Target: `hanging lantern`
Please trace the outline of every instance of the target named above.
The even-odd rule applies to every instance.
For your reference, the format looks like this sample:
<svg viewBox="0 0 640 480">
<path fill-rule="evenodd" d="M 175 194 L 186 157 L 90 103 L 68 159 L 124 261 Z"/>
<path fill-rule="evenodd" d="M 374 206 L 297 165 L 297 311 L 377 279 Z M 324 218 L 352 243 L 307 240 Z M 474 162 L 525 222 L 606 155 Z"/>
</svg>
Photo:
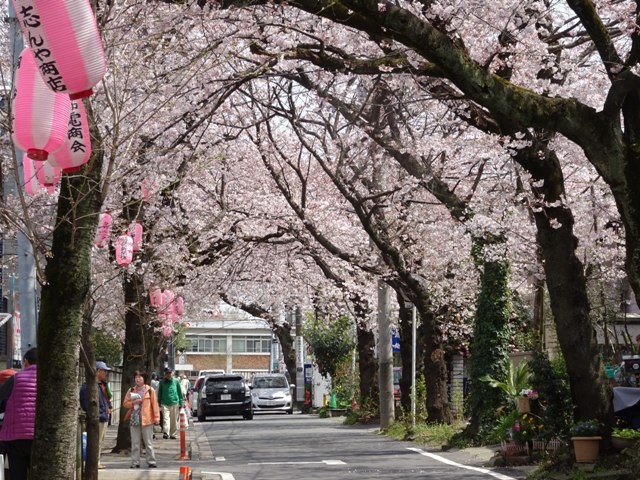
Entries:
<svg viewBox="0 0 640 480">
<path fill-rule="evenodd" d="M 158 287 L 151 287 L 149 293 L 149 305 L 155 308 L 158 308 L 162 306 L 163 299 L 162 290 Z"/>
<path fill-rule="evenodd" d="M 36 177 L 35 170 L 35 166 L 33 160 L 25 153 L 22 162 L 23 171 L 24 187 L 26 193 L 30 195 L 34 195 L 40 192 L 42 188 Z"/>
<path fill-rule="evenodd" d="M 169 326 L 165 326 L 167 325 L 163 326 L 163 336 L 166 338 L 168 338 L 172 336 L 172 328 Z"/>
<path fill-rule="evenodd" d="M 65 141 L 60 148 L 50 155 L 49 161 L 60 168 L 66 173 L 70 173 L 79 170 L 81 166 L 88 162 L 91 154 L 91 146 L 89 128 L 86 111 L 82 101 L 72 101 L 70 115 Z"/>
<path fill-rule="evenodd" d="M 146 201 L 150 200 L 150 189 L 148 184 L 149 182 L 147 178 L 143 178 L 141 183 L 140 186 L 140 194 L 142 199 Z"/>
<path fill-rule="evenodd" d="M 125 265 L 129 264 L 132 260 L 133 256 L 133 240 L 130 236 L 126 235 L 122 235 L 117 238 L 116 243 L 116 262 L 120 265 Z"/>
<path fill-rule="evenodd" d="M 47 187 L 55 186 L 61 178 L 61 170 L 57 167 L 52 165 L 48 160 L 44 162 L 38 162 L 34 164 L 36 171 L 36 177 L 38 181 L 42 186 Z"/>
<path fill-rule="evenodd" d="M 174 301 L 175 295 L 172 290 L 164 290 L 162 294 L 163 296 L 163 312 L 169 317 L 174 310 Z"/>
<path fill-rule="evenodd" d="M 98 228 L 94 240 L 94 245 L 98 248 L 105 248 L 108 244 L 111 229 L 112 219 L 111 215 L 107 212 L 106 212 L 99 215 Z"/>
<path fill-rule="evenodd" d="M 178 316 L 182 316 L 184 312 L 184 300 L 182 296 L 177 296 L 175 299 L 175 309 L 174 307 L 175 312 Z"/>
<path fill-rule="evenodd" d="M 163 313 L 159 313 L 158 316 L 158 320 L 162 326 L 162 328 L 163 336 L 167 337 L 171 337 L 172 333 L 172 328 L 167 315 Z"/>
<path fill-rule="evenodd" d="M 13 140 L 22 150 L 26 151 L 30 158 L 41 161 L 47 160 L 49 153 L 59 149 L 66 140 L 67 127 L 71 105 L 68 95 L 55 93 L 47 88 L 37 71 L 35 61 L 31 52 L 28 48 L 23 50 L 20 58 L 15 81 L 16 88 L 13 103 Z"/>
<path fill-rule="evenodd" d="M 128 235 L 133 238 L 133 252 L 137 252 L 141 250 L 142 242 L 142 225 L 137 222 L 133 222 L 128 229 Z"/>
<path fill-rule="evenodd" d="M 96 22 L 89 0 L 14 0 L 15 11 L 25 37 L 25 43 L 33 49 L 34 55 L 45 84 L 53 91 L 68 94 L 72 100 L 92 95 L 92 89 L 104 76 L 106 69 L 104 52 Z"/>
</svg>

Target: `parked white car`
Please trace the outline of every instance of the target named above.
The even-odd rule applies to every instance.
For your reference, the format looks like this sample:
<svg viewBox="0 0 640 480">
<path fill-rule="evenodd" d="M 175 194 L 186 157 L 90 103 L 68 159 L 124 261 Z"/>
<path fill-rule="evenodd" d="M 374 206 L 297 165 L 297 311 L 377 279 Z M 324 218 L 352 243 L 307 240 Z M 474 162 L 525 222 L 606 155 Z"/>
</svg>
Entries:
<svg viewBox="0 0 640 480">
<path fill-rule="evenodd" d="M 200 370 L 196 381 L 192 390 L 191 397 L 191 410 L 193 416 L 197 416 L 199 396 L 200 391 L 204 383 L 205 376 L 211 375 L 226 374 L 225 370 L 221 369 L 210 369 L 208 370 Z"/>
<path fill-rule="evenodd" d="M 252 400 L 254 413 L 263 412 L 274 412 L 281 411 L 289 414 L 293 414 L 293 409 L 292 390 L 296 385 L 289 384 L 285 375 L 280 373 L 273 373 L 271 374 L 258 374 L 253 378 L 252 385 Z"/>
</svg>

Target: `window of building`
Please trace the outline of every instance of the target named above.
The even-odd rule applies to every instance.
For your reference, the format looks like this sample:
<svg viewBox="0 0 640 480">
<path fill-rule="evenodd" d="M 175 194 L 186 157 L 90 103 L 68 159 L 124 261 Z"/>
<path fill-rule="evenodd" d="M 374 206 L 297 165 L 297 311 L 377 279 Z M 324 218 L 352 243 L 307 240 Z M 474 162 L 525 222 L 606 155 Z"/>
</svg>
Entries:
<svg viewBox="0 0 640 480">
<path fill-rule="evenodd" d="M 271 345 L 271 336 L 234 336 L 232 340 L 232 353 L 270 353 Z"/>
<path fill-rule="evenodd" d="M 226 353 L 226 337 L 218 335 L 189 335 L 185 338 L 191 341 L 191 352 L 206 353 Z"/>
</svg>

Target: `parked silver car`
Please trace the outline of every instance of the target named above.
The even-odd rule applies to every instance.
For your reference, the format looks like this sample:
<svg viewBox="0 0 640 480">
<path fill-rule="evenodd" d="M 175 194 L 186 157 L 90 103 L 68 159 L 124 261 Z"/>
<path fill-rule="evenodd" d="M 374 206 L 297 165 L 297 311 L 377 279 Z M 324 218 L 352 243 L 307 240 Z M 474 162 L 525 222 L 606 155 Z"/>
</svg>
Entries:
<svg viewBox="0 0 640 480">
<path fill-rule="evenodd" d="M 293 414 L 293 407 L 292 390 L 296 385 L 289 384 L 285 375 L 277 372 L 272 374 L 258 374 L 253 378 L 252 385 L 252 400 L 254 412 L 272 412 L 281 411 L 289 414 Z"/>
</svg>

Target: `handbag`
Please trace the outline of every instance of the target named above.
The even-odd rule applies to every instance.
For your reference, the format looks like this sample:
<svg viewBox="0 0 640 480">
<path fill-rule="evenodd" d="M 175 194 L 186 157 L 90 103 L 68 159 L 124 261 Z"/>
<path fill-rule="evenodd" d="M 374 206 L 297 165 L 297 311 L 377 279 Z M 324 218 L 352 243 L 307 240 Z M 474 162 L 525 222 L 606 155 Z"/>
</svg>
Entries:
<svg viewBox="0 0 640 480">
<path fill-rule="evenodd" d="M 130 426 L 140 426 L 141 424 L 141 409 L 135 409 L 137 410 L 133 410 L 132 414 L 131 414 L 129 422 Z"/>
</svg>

